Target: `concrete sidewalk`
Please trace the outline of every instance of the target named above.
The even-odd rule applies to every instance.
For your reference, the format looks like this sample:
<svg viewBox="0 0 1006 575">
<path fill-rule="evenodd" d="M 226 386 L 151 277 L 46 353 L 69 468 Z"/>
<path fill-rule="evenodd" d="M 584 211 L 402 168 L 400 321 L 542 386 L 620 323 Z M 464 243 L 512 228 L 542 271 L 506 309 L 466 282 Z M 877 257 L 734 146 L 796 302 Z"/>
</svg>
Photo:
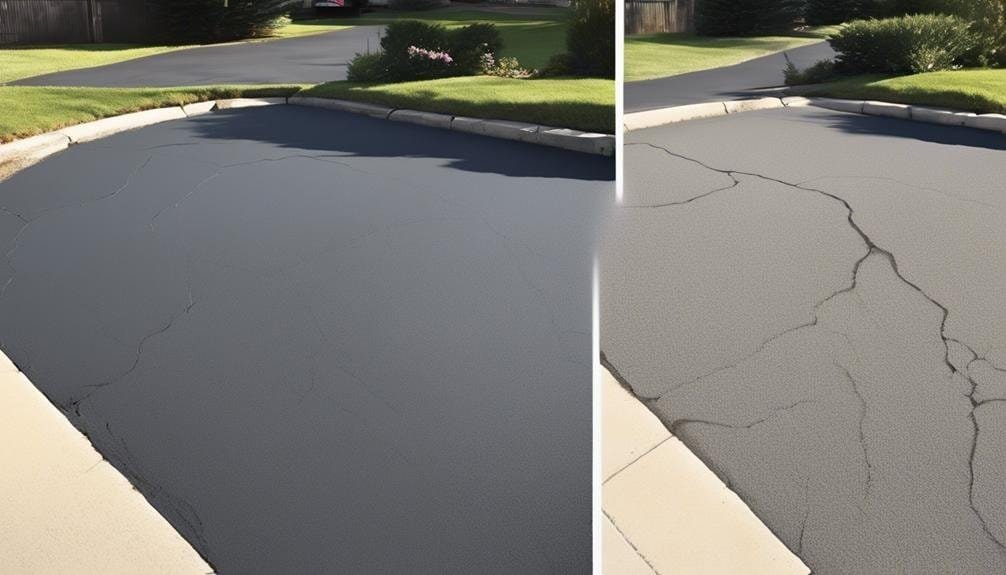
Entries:
<svg viewBox="0 0 1006 575">
<path fill-rule="evenodd" d="M 98 573 L 106 575 L 141 573 L 150 574 L 209 574 L 213 570 L 124 477 L 97 453 L 92 446 L 0 351 L 0 457 L 5 462 L 0 477 L 0 550 L 3 573 L 36 574 Z"/>
<path fill-rule="evenodd" d="M 810 570 L 774 536 L 737 495 L 731 491 L 640 402 L 605 371 L 602 384 L 603 432 L 602 460 L 604 525 L 603 530 L 604 573 L 627 575 L 654 575 L 660 573 L 707 575 L 759 574 L 772 575 L 806 575 Z"/>
</svg>

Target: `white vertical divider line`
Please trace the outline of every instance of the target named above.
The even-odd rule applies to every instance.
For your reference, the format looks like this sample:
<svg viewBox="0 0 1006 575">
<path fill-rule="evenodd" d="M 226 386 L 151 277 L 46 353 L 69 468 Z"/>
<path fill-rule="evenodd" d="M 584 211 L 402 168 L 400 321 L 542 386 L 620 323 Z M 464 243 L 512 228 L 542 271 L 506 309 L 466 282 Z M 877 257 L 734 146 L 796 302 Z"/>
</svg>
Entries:
<svg viewBox="0 0 1006 575">
<path fill-rule="evenodd" d="M 615 0 L 615 15 L 616 19 L 615 42 L 615 85 L 616 89 L 615 102 L 615 111 L 616 115 L 615 130 L 616 196 L 616 204 L 622 204 L 624 187 L 624 156 L 623 152 L 624 138 L 624 41 L 625 37 L 624 16 L 625 1 L 621 0 Z"/>
<path fill-rule="evenodd" d="M 602 468 L 601 463 L 602 419 L 601 391 L 602 377 L 600 358 L 599 333 L 599 258 L 595 255 L 592 278 L 592 428 L 592 549 L 593 575 L 602 575 L 603 567 L 602 531 L 603 527 L 602 502 Z"/>
</svg>

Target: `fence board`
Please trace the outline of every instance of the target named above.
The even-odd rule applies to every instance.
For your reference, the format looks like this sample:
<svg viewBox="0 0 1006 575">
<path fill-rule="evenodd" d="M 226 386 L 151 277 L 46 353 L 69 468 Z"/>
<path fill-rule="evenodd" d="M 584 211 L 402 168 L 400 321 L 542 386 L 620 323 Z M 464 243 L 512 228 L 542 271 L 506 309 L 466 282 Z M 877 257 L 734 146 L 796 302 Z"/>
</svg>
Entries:
<svg viewBox="0 0 1006 575">
<path fill-rule="evenodd" d="M 625 0 L 625 31 L 626 35 L 671 32 L 692 32 L 694 28 L 694 20 L 695 0 Z"/>
<path fill-rule="evenodd" d="M 43 43 L 132 42 L 141 41 L 148 26 L 147 10 L 144 0 L 0 0 L 0 43 L 36 44 Z"/>
</svg>

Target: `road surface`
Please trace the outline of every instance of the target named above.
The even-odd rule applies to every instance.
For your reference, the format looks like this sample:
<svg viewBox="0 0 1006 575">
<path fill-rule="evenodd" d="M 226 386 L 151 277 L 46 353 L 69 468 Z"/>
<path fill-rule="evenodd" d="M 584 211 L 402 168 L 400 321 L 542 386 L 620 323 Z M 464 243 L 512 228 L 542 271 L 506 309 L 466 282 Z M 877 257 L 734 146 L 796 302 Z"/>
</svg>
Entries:
<svg viewBox="0 0 1006 575">
<path fill-rule="evenodd" d="M 158 87 L 237 84 L 313 84 L 346 79 L 347 66 L 355 54 L 378 50 L 383 26 L 364 26 L 294 38 L 200 47 L 175 51 L 103 66 L 42 75 L 16 81 L 14 85 L 114 87 Z"/>
<path fill-rule="evenodd" d="M 835 53 L 826 41 L 747 61 L 740 64 L 663 78 L 624 83 L 625 112 L 631 112 L 689 104 L 750 98 L 779 92 L 768 88 L 778 88 L 784 85 L 784 71 L 787 57 L 799 68 L 803 69 L 821 60 L 832 58 Z"/>
<path fill-rule="evenodd" d="M 625 201 L 612 218 L 601 259 L 601 346 L 606 362 L 682 441 L 701 457 L 816 574 L 981 574 L 1006 572 L 1006 450 L 1006 290 L 1006 194 L 1006 139 L 999 134 L 805 108 L 747 113 L 633 132 L 627 135 Z"/>
<path fill-rule="evenodd" d="M 222 112 L 153 126 L 71 148 L 0 183 L 0 242 L 6 255 L 0 279 L 0 344 L 11 359 L 220 573 L 528 573 L 589 572 L 591 559 L 591 280 L 596 229 L 613 192 L 611 159 L 314 109 L 278 106 Z"/>
</svg>

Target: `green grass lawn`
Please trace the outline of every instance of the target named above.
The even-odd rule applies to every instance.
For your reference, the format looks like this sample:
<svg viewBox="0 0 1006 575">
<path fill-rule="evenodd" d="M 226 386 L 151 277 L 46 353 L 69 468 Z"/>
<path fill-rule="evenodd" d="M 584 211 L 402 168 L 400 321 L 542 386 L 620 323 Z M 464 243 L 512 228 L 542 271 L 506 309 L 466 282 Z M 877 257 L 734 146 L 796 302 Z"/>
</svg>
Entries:
<svg viewBox="0 0 1006 575">
<path fill-rule="evenodd" d="M 868 99 L 926 106 L 943 107 L 980 113 L 1006 113 L 1006 69 L 975 69 L 967 70 L 936 72 L 889 78 L 878 76 L 863 76 L 845 79 L 808 90 L 808 95 L 855 99 Z"/>
<path fill-rule="evenodd" d="M 38 46 L 4 49 L 0 49 L 0 84 L 7 83 L 33 76 L 75 69 L 99 66 L 184 48 L 180 46 L 146 46 L 126 44 L 70 44 L 55 46 Z"/>
<path fill-rule="evenodd" d="M 476 76 L 380 85 L 339 82 L 326 83 L 304 90 L 301 95 L 371 102 L 388 106 L 467 116 L 505 119 L 614 134 L 615 123 L 614 110 L 615 84 L 613 80 L 593 79 L 551 79 L 521 80 L 482 76 Z"/>
<path fill-rule="evenodd" d="M 805 29 L 788 36 L 729 38 L 708 37 L 679 33 L 671 33 L 627 36 L 625 43 L 625 81 L 634 81 L 673 76 L 691 72 L 733 65 L 755 58 L 818 42 L 838 27 Z"/>
<path fill-rule="evenodd" d="M 5 142 L 54 130 L 67 126 L 125 113 L 154 108 L 178 105 L 220 98 L 282 96 L 289 95 L 299 90 L 300 86 L 240 86 L 173 88 L 79 88 L 16 86 L 0 86 L 0 102 L 5 103 L 0 109 L 0 142 Z"/>
</svg>

